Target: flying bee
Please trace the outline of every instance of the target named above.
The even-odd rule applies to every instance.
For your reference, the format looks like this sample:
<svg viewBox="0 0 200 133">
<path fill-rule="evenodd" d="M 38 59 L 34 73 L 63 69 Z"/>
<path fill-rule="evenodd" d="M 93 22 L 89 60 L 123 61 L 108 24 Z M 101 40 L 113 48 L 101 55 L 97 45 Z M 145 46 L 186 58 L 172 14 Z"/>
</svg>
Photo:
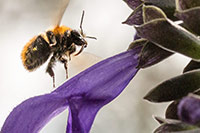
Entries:
<svg viewBox="0 0 200 133">
<path fill-rule="evenodd" d="M 33 37 L 24 47 L 21 54 L 22 61 L 25 68 L 26 69 L 31 72 L 32 71 L 33 71 L 43 64 L 50 58 L 50 59 L 47 66 L 46 71 L 53 79 L 53 87 L 55 87 L 55 75 L 53 69 L 54 64 L 55 64 L 57 60 L 64 64 L 64 67 L 66 71 L 66 78 L 68 78 L 68 74 L 67 65 L 71 58 L 70 57 L 71 54 L 75 53 L 76 49 L 77 46 L 81 47 L 79 51 L 75 54 L 75 56 L 79 55 L 83 50 L 83 49 L 87 47 L 87 41 L 84 39 L 87 38 L 97 39 L 94 37 L 90 37 L 83 34 L 82 24 L 84 15 L 84 10 L 81 19 L 80 27 L 81 31 L 72 30 L 71 28 L 64 26 L 59 26 L 59 24 L 56 24 L 56 25 L 53 29 L 46 31 L 46 33 Z M 59 23 L 65 10 L 64 8 L 60 16 L 60 20 L 56 21 Z"/>
</svg>

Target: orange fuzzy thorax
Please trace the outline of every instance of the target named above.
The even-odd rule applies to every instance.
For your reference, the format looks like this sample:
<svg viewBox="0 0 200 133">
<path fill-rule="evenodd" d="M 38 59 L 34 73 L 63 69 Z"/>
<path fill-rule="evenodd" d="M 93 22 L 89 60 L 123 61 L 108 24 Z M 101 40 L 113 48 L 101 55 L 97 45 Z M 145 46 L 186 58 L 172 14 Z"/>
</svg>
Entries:
<svg viewBox="0 0 200 133">
<path fill-rule="evenodd" d="M 68 27 L 64 26 L 57 26 L 51 31 L 55 34 L 65 34 L 63 33 L 67 31 L 67 30 L 71 31 L 72 29 Z"/>
</svg>

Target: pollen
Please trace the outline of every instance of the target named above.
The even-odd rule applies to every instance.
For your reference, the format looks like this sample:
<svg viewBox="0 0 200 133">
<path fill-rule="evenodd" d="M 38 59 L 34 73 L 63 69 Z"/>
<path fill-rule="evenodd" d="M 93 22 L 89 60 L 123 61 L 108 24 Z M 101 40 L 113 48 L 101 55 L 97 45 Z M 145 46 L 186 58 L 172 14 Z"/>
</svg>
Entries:
<svg viewBox="0 0 200 133">
<path fill-rule="evenodd" d="M 37 47 L 35 47 L 34 46 L 33 51 L 37 51 Z"/>
</svg>

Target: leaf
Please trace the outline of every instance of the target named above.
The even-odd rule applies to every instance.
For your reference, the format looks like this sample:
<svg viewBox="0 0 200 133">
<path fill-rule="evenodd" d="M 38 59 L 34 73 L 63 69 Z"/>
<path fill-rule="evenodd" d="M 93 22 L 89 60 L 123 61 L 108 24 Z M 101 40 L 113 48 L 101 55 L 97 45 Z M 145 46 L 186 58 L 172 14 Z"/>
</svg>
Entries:
<svg viewBox="0 0 200 133">
<path fill-rule="evenodd" d="M 199 133 L 200 131 L 200 129 L 195 126 L 185 124 L 180 122 L 181 123 L 175 124 L 163 124 L 154 131 L 154 133 Z"/>
<path fill-rule="evenodd" d="M 128 50 L 133 49 L 136 47 L 140 46 L 144 46 L 148 41 L 145 39 L 138 39 L 134 41 L 129 45 L 129 46 Z"/>
<path fill-rule="evenodd" d="M 143 24 L 143 18 L 142 9 L 142 5 L 138 6 L 128 18 L 123 22 L 122 21 L 123 24 L 134 25 L 139 25 Z"/>
<path fill-rule="evenodd" d="M 174 15 L 176 7 L 175 2 L 175 0 L 161 0 L 163 1 L 159 0 L 143 0 L 146 5 L 153 5 L 160 8 L 165 12 L 166 16 L 172 20 L 177 20 L 177 19 Z"/>
<path fill-rule="evenodd" d="M 177 113 L 177 107 L 179 103 L 178 101 L 175 101 L 171 103 L 167 108 L 165 113 L 165 117 L 168 119 L 174 119 L 178 120 L 179 119 Z"/>
<path fill-rule="evenodd" d="M 186 64 L 188 65 L 184 68 L 183 73 L 197 69 L 199 69 L 200 67 L 200 62 L 199 62 L 192 60 L 188 63 L 190 64 Z"/>
<path fill-rule="evenodd" d="M 134 39 L 132 40 L 137 40 L 142 38 L 140 37 L 139 37 L 137 33 L 134 35 Z"/>
<path fill-rule="evenodd" d="M 167 119 L 160 117 L 155 116 L 154 119 L 155 117 L 155 121 L 156 120 L 161 124 L 165 123 L 166 124 L 173 124 L 180 123 L 180 121 L 179 120 L 169 119 L 167 117 Z"/>
<path fill-rule="evenodd" d="M 198 131 L 196 130 L 200 131 L 200 129 L 196 126 L 185 123 L 178 120 L 168 119 L 164 119 L 160 117 L 155 117 L 156 120 L 161 124 L 163 124 L 155 130 L 154 133 L 173 133 L 171 132 L 176 133 L 176 132 L 179 133 L 184 133 L 188 131 L 188 132 L 189 133 L 189 131 Z"/>
<path fill-rule="evenodd" d="M 176 16 L 180 19 L 183 20 L 184 24 L 184 26 L 185 26 L 189 29 L 193 31 L 194 33 L 200 35 L 200 7 L 195 7 L 197 8 L 192 8 L 187 10 L 181 11 L 177 11 L 175 15 Z"/>
<path fill-rule="evenodd" d="M 200 1 L 198 0 L 177 0 L 177 8 L 178 6 L 177 10 L 179 11 L 180 10 L 184 10 L 196 7 L 200 6 Z"/>
<path fill-rule="evenodd" d="M 164 18 L 166 18 L 166 16 L 163 11 L 159 8 L 155 6 L 143 6 L 142 10 L 143 8 L 143 12 L 144 16 L 143 14 L 143 19 L 145 23 L 151 21 L 155 19 Z"/>
<path fill-rule="evenodd" d="M 139 36 L 148 40 L 165 49 L 183 54 L 194 59 L 195 60 L 200 60 L 200 39 L 182 27 L 176 24 L 168 19 L 155 19 L 155 20 L 144 24 L 139 26 L 135 26 L 136 29 Z"/>
<path fill-rule="evenodd" d="M 144 46 L 140 55 L 139 59 L 139 63 L 138 68 L 146 68 L 156 64 L 162 61 L 172 55 L 174 53 L 165 50 L 152 43 L 148 41 Z"/>
<path fill-rule="evenodd" d="M 143 3 L 142 2 L 141 0 L 123 0 L 131 9 L 135 10 L 135 8 L 136 8 Z"/>
<path fill-rule="evenodd" d="M 152 102 L 166 102 L 179 99 L 191 92 L 192 92 L 200 88 L 200 70 L 195 70 L 190 72 L 189 72 L 173 78 L 163 82 L 151 90 L 151 91 L 143 98 Z"/>
</svg>

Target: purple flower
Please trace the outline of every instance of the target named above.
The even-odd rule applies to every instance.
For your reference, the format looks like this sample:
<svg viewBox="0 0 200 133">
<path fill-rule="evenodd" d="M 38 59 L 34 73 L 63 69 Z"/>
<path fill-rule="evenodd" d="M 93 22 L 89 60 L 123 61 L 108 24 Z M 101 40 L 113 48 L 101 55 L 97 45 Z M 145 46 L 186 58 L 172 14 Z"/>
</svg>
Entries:
<svg viewBox="0 0 200 133">
<path fill-rule="evenodd" d="M 39 132 L 46 123 L 50 121 L 53 117 L 57 115 L 69 107 L 69 114 L 66 132 L 69 133 L 88 133 L 90 130 L 95 117 L 98 111 L 105 105 L 110 102 L 120 94 L 139 70 L 135 67 L 138 65 L 138 56 L 141 50 L 141 46 L 138 46 L 133 49 L 128 51 L 112 57 L 98 63 L 77 75 L 59 87 L 54 91 L 52 93 L 34 97 L 27 100 L 23 102 L 15 108 L 13 110 L 7 118 L 0 132 L 3 133 L 35 133 Z"/>
<path fill-rule="evenodd" d="M 179 105 L 178 106 L 178 115 L 180 119 L 184 122 L 191 124 L 199 124 L 200 120 L 200 100 L 199 96 L 195 95 L 190 95 L 182 99 Z"/>
</svg>

